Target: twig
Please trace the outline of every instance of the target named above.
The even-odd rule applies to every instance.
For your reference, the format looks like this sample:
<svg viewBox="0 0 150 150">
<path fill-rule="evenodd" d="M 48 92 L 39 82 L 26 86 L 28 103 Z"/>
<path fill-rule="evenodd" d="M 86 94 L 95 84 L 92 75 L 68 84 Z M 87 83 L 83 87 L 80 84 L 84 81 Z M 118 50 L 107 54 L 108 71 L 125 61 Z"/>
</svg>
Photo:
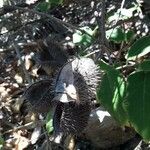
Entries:
<svg viewBox="0 0 150 150">
<path fill-rule="evenodd" d="M 7 34 L 10 32 L 17 30 L 18 30 L 23 27 L 27 27 L 25 26 L 39 22 L 42 22 L 43 18 L 42 19 L 38 19 L 33 21 L 27 22 L 25 24 L 17 26 L 13 28 L 12 28 L 6 32 L 2 33 L 0 33 L 0 36 Z"/>
<path fill-rule="evenodd" d="M 1 8 L 0 9 L 0 16 L 2 16 L 15 10 L 16 9 L 9 5 L 5 5 Z M 45 1 L 43 0 L 37 0 L 36 2 L 32 4 L 28 4 L 23 2 L 23 3 L 16 4 L 16 6 L 23 7 L 27 7 L 32 8 L 40 2 Z"/>
<path fill-rule="evenodd" d="M 141 18 L 138 17 L 140 16 L 135 16 L 133 17 L 132 17 L 128 19 L 118 21 L 118 22 L 110 27 L 107 27 L 106 30 L 112 29 L 116 27 L 125 23 L 132 22 L 130 21 L 135 21 Z"/>
<path fill-rule="evenodd" d="M 126 69 L 124 68 L 129 68 L 130 67 L 131 68 L 135 66 L 135 64 L 129 64 L 131 65 L 127 64 L 116 68 L 117 70 Z"/>
<path fill-rule="evenodd" d="M 23 129 L 31 129 L 36 127 L 36 126 L 35 122 L 31 122 L 27 123 L 27 124 L 16 127 L 12 127 L 14 128 L 4 132 L 3 134 L 6 134 L 11 132 L 16 131 Z M 45 121 L 39 120 L 38 123 L 41 124 L 42 127 L 45 123 Z"/>
<path fill-rule="evenodd" d="M 32 84 L 32 80 L 30 78 L 29 74 L 28 74 L 24 64 L 24 61 L 22 60 L 20 52 L 18 47 L 14 42 L 13 46 L 17 54 L 18 59 L 19 59 L 24 73 L 27 81 L 29 84 L 30 86 Z"/>
<path fill-rule="evenodd" d="M 44 127 L 43 127 L 45 138 L 46 136 L 47 145 L 46 146 L 47 150 L 52 150 L 51 141 L 50 143 L 49 137 L 47 131 L 46 132 Z"/>
<path fill-rule="evenodd" d="M 36 14 L 41 16 L 46 17 L 50 19 L 51 19 L 51 21 L 58 23 L 62 25 L 64 25 L 69 28 L 73 30 L 73 31 L 77 31 L 76 30 L 83 32 L 81 33 L 85 33 L 89 35 L 90 36 L 92 36 L 83 30 L 77 27 L 72 25 L 72 24 L 65 22 L 57 18 L 45 13 L 37 11 L 32 9 L 20 7 L 16 5 L 14 6 L 7 6 L 8 11 L 10 8 L 10 11 L 13 11 L 17 9 L 23 11 L 24 12 L 28 12 Z"/>
<path fill-rule="evenodd" d="M 20 48 L 25 49 L 32 49 L 33 52 L 37 47 L 38 46 L 37 41 L 35 42 L 22 43 L 18 43 L 18 45 L 17 45 L 19 48 L 20 50 Z M 9 46 L 11 47 L 6 48 L 1 51 L 0 52 L 1 53 L 9 52 L 14 51 L 14 47 L 13 46 Z"/>
<path fill-rule="evenodd" d="M 98 60 L 104 52 L 106 52 L 109 58 L 110 63 L 112 63 L 109 52 L 107 49 L 108 46 L 109 48 L 108 43 L 106 39 L 106 33 L 105 22 L 106 18 L 105 17 L 106 11 L 105 4 L 105 0 L 102 0 L 101 5 L 101 18 L 98 13 L 97 15 L 96 13 L 96 18 L 98 26 L 98 27 L 100 34 L 100 40 L 99 38 L 100 45 L 100 49 L 101 51 L 99 52 L 97 57 L 96 58 L 95 62 L 99 61 Z"/>
<path fill-rule="evenodd" d="M 115 24 L 119 21 L 123 7 L 125 3 L 125 0 L 122 0 L 122 1 L 120 9 L 118 18 L 116 19 L 116 23 Z"/>
<path fill-rule="evenodd" d="M 88 57 L 94 54 L 99 52 L 99 50 L 94 50 L 96 51 L 93 51 L 90 53 L 84 56 L 84 57 Z"/>
<path fill-rule="evenodd" d="M 15 131 L 25 128 L 34 128 L 33 125 L 35 126 L 36 125 L 32 122 L 28 123 L 27 124 L 16 127 L 13 127 L 13 129 L 11 129 L 3 133 L 4 134 L 5 134 Z"/>
<path fill-rule="evenodd" d="M 105 22 L 106 9 L 105 8 L 105 0 L 102 0 L 101 4 L 102 2 L 101 7 L 101 17 L 99 21 L 99 16 L 97 16 L 97 19 L 99 27 L 100 31 L 101 30 L 100 34 L 101 32 L 101 44 L 104 45 L 105 45 L 106 41 L 106 35 Z M 101 21 L 101 25 L 100 23 Z"/>
</svg>

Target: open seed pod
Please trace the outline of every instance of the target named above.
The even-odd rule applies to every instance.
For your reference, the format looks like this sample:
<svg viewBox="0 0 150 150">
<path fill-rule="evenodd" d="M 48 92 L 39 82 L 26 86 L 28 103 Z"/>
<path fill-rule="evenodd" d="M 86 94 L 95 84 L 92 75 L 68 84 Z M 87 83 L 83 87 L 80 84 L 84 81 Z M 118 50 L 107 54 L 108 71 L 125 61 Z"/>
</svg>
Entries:
<svg viewBox="0 0 150 150">
<path fill-rule="evenodd" d="M 89 94 L 88 87 L 85 82 L 83 78 L 80 74 L 76 73 L 75 72 L 74 77 L 75 79 L 74 84 L 77 91 L 78 97 L 78 101 L 76 102 L 72 102 L 65 104 L 64 105 L 64 110 L 61 117 L 62 117 L 61 119 L 60 126 L 63 132 L 66 133 L 76 134 L 80 134 L 87 125 L 88 120 L 91 110 L 91 100 Z"/>
<path fill-rule="evenodd" d="M 55 106 L 53 118 L 53 124 L 55 133 L 57 134 L 61 133 L 70 134 L 76 135 L 82 132 L 83 130 L 87 125 L 88 119 L 91 111 L 92 105 L 92 98 L 95 97 L 96 87 L 99 81 L 99 73 L 97 67 L 94 63 L 92 59 L 86 58 L 82 58 L 80 59 L 76 59 L 67 63 L 57 72 L 55 78 L 54 76 L 53 82 L 50 80 L 43 80 L 33 84 L 25 91 L 24 96 L 29 102 L 30 103 L 33 110 L 39 113 L 47 113 L 51 108 L 53 102 L 53 108 Z"/>
<path fill-rule="evenodd" d="M 52 105 L 51 100 L 53 99 L 54 95 L 53 91 L 52 86 L 51 87 L 52 81 L 50 80 L 42 80 L 40 81 L 35 83 L 30 86 L 24 93 L 23 97 L 28 101 L 29 107 L 29 108 L 38 113 L 46 113 L 51 110 Z"/>
<path fill-rule="evenodd" d="M 83 58 L 79 59 L 77 58 L 64 65 L 56 75 L 56 76 L 54 79 L 54 83 L 55 87 L 54 87 L 56 95 L 62 95 L 63 100 L 61 99 L 59 100 L 63 102 L 65 101 L 64 96 L 65 98 L 64 94 L 66 93 L 73 99 L 71 100 L 75 99 L 72 97 L 79 95 L 76 92 L 75 85 L 77 81 L 76 79 L 80 76 L 82 79 L 81 83 L 84 82 L 88 87 L 88 92 L 90 92 L 91 93 L 87 96 L 90 96 L 91 100 L 93 98 L 95 98 L 96 92 L 96 88 L 100 80 L 101 72 L 99 72 L 99 70 L 97 66 L 92 59 L 88 58 Z M 77 101 L 77 97 L 75 98 Z"/>
<path fill-rule="evenodd" d="M 55 110 L 53 124 L 54 122 L 54 128 L 56 133 L 61 132 L 65 133 L 78 134 L 86 127 L 91 110 L 92 103 L 91 100 L 96 91 L 96 87 L 99 81 L 98 76 L 99 75 L 97 67 L 94 63 L 92 59 L 87 58 L 83 58 L 81 59 L 76 59 L 71 62 L 66 64 L 60 71 L 57 76 L 55 82 L 55 96 L 54 101 L 58 102 Z"/>
</svg>

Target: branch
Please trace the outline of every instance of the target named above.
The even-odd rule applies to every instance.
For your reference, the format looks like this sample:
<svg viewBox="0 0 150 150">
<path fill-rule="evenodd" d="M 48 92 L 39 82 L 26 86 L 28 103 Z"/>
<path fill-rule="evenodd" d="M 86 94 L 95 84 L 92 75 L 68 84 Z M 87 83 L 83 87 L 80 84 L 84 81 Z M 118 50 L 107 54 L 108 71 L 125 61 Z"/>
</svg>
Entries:
<svg viewBox="0 0 150 150">
<path fill-rule="evenodd" d="M 105 45 L 106 37 L 105 21 L 105 16 L 106 12 L 105 5 L 105 0 L 102 0 L 101 5 L 101 17 L 98 15 L 96 15 L 96 18 L 100 33 L 101 38 L 100 36 L 101 40 L 100 41 L 101 43 L 99 44 L 104 45 Z"/>
<path fill-rule="evenodd" d="M 18 43 L 18 45 L 17 45 L 19 48 L 20 50 L 20 48 L 23 49 L 31 50 L 31 48 L 33 52 L 37 47 L 39 45 L 37 43 L 38 41 L 35 42 L 22 43 Z M 1 51 L 0 52 L 0 53 L 4 53 L 10 51 L 8 52 L 13 51 L 14 51 L 14 47 L 13 46 L 9 46 L 11 47 L 6 48 Z"/>
<path fill-rule="evenodd" d="M 118 18 L 116 19 L 116 23 L 115 24 L 119 21 L 121 14 L 122 11 L 125 3 L 125 0 L 122 0 L 120 9 Z"/>
<path fill-rule="evenodd" d="M 128 19 L 118 21 L 118 22 L 110 27 L 107 27 L 106 30 L 112 29 L 116 27 L 125 23 L 136 21 L 141 18 L 138 17 L 140 16 L 134 16 Z"/>
<path fill-rule="evenodd" d="M 10 5 L 5 5 L 1 8 L 0 9 L 0 16 L 2 16 L 15 10 L 17 9 Z M 20 7 L 25 7 L 32 8 L 40 2 L 45 1 L 43 0 L 38 0 L 34 3 L 29 5 L 30 4 L 25 3 L 21 3 L 14 5 Z"/>
<path fill-rule="evenodd" d="M 9 122 L 4 121 L 4 123 L 10 126 L 11 127 L 13 128 L 9 130 L 4 132 L 3 134 L 7 134 L 11 132 L 17 131 L 23 129 L 31 129 L 36 127 L 36 123 L 34 122 L 30 122 L 24 125 L 17 126 L 17 127 L 12 124 L 8 123 Z M 40 120 L 39 119 L 37 123 L 41 124 L 42 127 L 45 123 L 45 121 Z M 12 125 L 13 125 L 13 126 L 12 127 Z"/>
<path fill-rule="evenodd" d="M 8 5 L 4 5 L 1 9 L 0 7 L 0 16 L 2 16 L 15 10 L 16 10 L 16 8 L 12 6 Z M 15 6 L 22 7 L 26 7 L 31 6 L 25 3 L 20 3 L 22 4 L 18 4 Z"/>
<path fill-rule="evenodd" d="M 22 25 L 17 26 L 11 29 L 4 33 L 0 33 L 0 36 L 4 35 L 10 32 L 18 30 L 23 27 L 27 27 L 25 26 L 36 23 L 43 20 L 44 18 L 40 19 L 39 19 L 32 21 L 28 22 Z"/>
<path fill-rule="evenodd" d="M 14 6 L 4 6 L 7 8 L 7 12 L 9 9 L 9 12 L 11 12 L 17 9 L 23 11 L 24 12 L 28 12 L 33 13 L 39 15 L 43 17 L 47 17 L 48 18 L 52 21 L 57 24 L 57 23 L 61 25 L 63 25 L 71 29 L 73 30 L 71 31 L 76 31 L 77 30 L 83 32 L 81 33 L 85 33 L 89 35 L 90 37 L 91 35 L 86 32 L 78 27 L 74 26 L 71 24 L 63 21 L 57 18 L 45 13 L 37 11 L 32 9 L 20 7 L 16 5 Z"/>
<path fill-rule="evenodd" d="M 106 16 L 105 18 L 106 13 L 105 2 L 105 0 L 102 0 L 101 3 L 101 16 L 99 16 L 99 12 L 97 10 L 96 19 L 97 22 L 100 35 L 99 41 L 100 43 L 100 50 L 97 56 L 95 61 L 97 62 L 100 57 L 101 57 L 104 52 L 106 52 L 107 56 L 108 55 L 110 63 L 112 62 L 111 60 L 109 50 L 108 52 L 107 48 L 109 49 L 108 43 L 106 39 L 106 31 L 105 24 Z"/>
</svg>

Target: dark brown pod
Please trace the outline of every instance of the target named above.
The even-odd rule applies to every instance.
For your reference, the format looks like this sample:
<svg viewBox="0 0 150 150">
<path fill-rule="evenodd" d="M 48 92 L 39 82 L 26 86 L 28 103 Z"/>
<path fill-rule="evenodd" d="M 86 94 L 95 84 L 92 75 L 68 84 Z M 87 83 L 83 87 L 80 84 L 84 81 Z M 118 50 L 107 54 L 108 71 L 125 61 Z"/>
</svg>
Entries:
<svg viewBox="0 0 150 150">
<path fill-rule="evenodd" d="M 88 58 L 83 58 L 79 59 L 76 59 L 72 62 L 73 70 L 77 72 L 82 76 L 85 82 L 88 87 L 89 92 L 90 90 L 90 95 L 88 95 L 92 98 L 91 99 L 95 97 L 96 93 L 96 89 L 98 85 L 98 84 L 100 81 L 100 77 L 102 76 L 102 72 L 100 72 L 98 67 L 94 62 L 92 59 Z"/>
<path fill-rule="evenodd" d="M 53 91 L 51 85 L 51 80 L 42 80 L 33 84 L 25 91 L 23 96 L 29 103 L 29 108 L 30 106 L 32 110 L 38 113 L 45 113 L 49 112 L 52 106 L 51 100 L 52 100 L 54 96 Z"/>
<path fill-rule="evenodd" d="M 50 75 L 57 69 L 63 66 L 67 61 L 68 57 L 65 51 L 63 51 L 63 50 L 59 43 L 50 38 L 48 38 L 42 41 L 39 41 L 38 48 L 38 52 L 36 56 L 36 60 L 39 65 L 41 65 L 42 69 L 49 75 Z"/>
<path fill-rule="evenodd" d="M 87 125 L 89 116 L 91 111 L 91 105 L 92 107 L 91 100 L 89 94 L 90 94 L 88 90 L 88 86 L 87 86 L 85 81 L 83 77 L 79 74 L 78 73 L 74 73 L 74 77 L 75 79 L 74 84 L 77 90 L 77 92 L 79 96 L 79 102 L 72 102 L 65 104 L 64 105 L 64 106 L 61 118 L 60 125 L 61 130 L 65 133 L 69 133 L 74 134 L 76 135 L 81 133 Z"/>
<path fill-rule="evenodd" d="M 77 92 L 78 98 L 78 100 L 68 100 L 68 103 L 58 103 L 54 114 L 54 129 L 56 129 L 56 133 L 61 132 L 65 133 L 66 134 L 71 134 L 75 135 L 79 134 L 84 130 L 87 125 L 92 106 L 92 102 L 91 99 L 96 90 L 96 87 L 99 81 L 98 78 L 98 71 L 97 67 L 94 63 L 94 62 L 87 58 L 88 59 L 82 60 L 77 59 L 71 62 L 71 66 L 67 64 L 64 67 L 58 75 L 59 75 L 58 80 L 57 78 L 56 82 L 62 80 L 62 83 L 65 83 L 66 85 L 73 84 Z M 69 74 L 68 71 L 73 72 L 73 78 L 70 72 Z M 85 68 L 85 65 L 89 65 L 87 66 Z M 68 95 L 68 99 L 70 98 Z M 92 81 L 89 80 L 91 79 Z"/>
<path fill-rule="evenodd" d="M 91 110 L 91 105 L 88 103 L 76 105 L 75 103 L 71 102 L 68 104 L 64 104 L 64 108 L 61 119 L 60 124 L 60 128 L 62 132 L 63 130 L 63 133 L 68 134 L 77 135 L 81 133 L 85 128 L 87 126 L 88 120 Z"/>
</svg>

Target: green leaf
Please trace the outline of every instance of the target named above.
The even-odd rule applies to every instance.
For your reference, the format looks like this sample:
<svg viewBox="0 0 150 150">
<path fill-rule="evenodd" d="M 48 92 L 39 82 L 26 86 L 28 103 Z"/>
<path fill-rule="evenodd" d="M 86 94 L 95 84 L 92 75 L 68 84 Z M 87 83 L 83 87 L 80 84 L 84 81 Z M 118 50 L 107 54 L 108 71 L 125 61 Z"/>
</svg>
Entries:
<svg viewBox="0 0 150 150">
<path fill-rule="evenodd" d="M 92 37 L 86 34 L 83 34 L 82 38 L 81 43 L 82 44 L 87 47 L 88 46 L 90 45 L 92 41 Z"/>
<path fill-rule="evenodd" d="M 112 10 L 113 14 L 111 13 L 113 15 L 109 16 L 108 21 L 109 22 L 116 21 L 116 20 L 120 21 L 118 20 L 123 20 L 131 18 L 133 15 L 134 11 L 135 11 L 138 9 L 134 6 L 128 9 L 124 8 L 120 9 L 122 10 L 118 9 L 117 12 L 114 13 L 114 10 Z"/>
<path fill-rule="evenodd" d="M 81 27 L 80 29 L 85 31 L 87 33 L 92 36 L 93 32 L 93 30 L 87 26 L 83 26 L 85 27 Z"/>
<path fill-rule="evenodd" d="M 140 135 L 146 140 L 150 140 L 150 116 L 149 118 L 150 110 L 150 73 L 149 71 L 143 72 L 145 71 L 140 71 L 132 74 L 128 77 L 127 84 L 127 91 L 126 100 L 124 104 L 124 108 L 125 108 L 128 114 L 128 117 L 131 124 Z"/>
<path fill-rule="evenodd" d="M 45 0 L 44 2 L 40 2 L 37 6 L 36 9 L 40 11 L 44 12 L 48 11 L 51 7 L 56 6 L 63 3 L 63 0 Z"/>
<path fill-rule="evenodd" d="M 104 61 L 100 61 L 99 63 L 100 69 L 106 71 L 104 72 L 110 71 L 114 71 L 114 68 L 105 62 Z M 119 75 L 119 71 L 115 70 L 117 72 L 118 72 Z"/>
<path fill-rule="evenodd" d="M 138 70 L 149 71 L 150 71 L 150 60 L 146 60 L 144 61 L 138 65 Z"/>
<path fill-rule="evenodd" d="M 134 31 L 132 30 L 130 30 L 126 32 L 125 37 L 125 41 L 128 42 L 132 41 L 135 35 Z"/>
<path fill-rule="evenodd" d="M 125 83 L 122 76 L 121 76 L 119 72 L 112 67 L 111 66 L 107 66 L 103 64 L 102 64 L 105 71 L 105 73 L 102 79 L 101 83 L 97 90 L 97 97 L 105 108 L 109 111 L 112 116 L 122 125 L 128 124 L 127 123 L 127 117 L 125 112 L 123 108 L 123 103 L 125 91 Z"/>
<path fill-rule="evenodd" d="M 52 114 L 53 113 L 49 112 L 46 117 L 46 131 L 47 129 L 48 133 L 51 133 L 53 130 L 53 119 Z"/>
<path fill-rule="evenodd" d="M 122 8 L 121 11 L 120 17 L 123 21 L 123 19 L 127 19 L 133 17 L 135 11 L 136 13 L 138 8 L 136 7 L 138 6 L 133 6 L 133 7 L 126 9 L 127 8 Z M 120 9 L 118 9 L 118 14 L 120 11 Z"/>
<path fill-rule="evenodd" d="M 106 32 L 106 36 L 110 41 L 114 41 L 116 43 L 122 43 L 120 42 L 125 41 L 125 35 L 124 31 L 120 28 L 116 27 L 118 28 L 111 29 L 107 31 Z"/>
<path fill-rule="evenodd" d="M 87 33 L 81 33 L 81 31 L 76 31 L 73 35 L 73 42 L 74 44 L 83 45 L 87 47 L 88 46 L 92 43 L 92 37 L 93 31 L 88 27 L 86 26 L 79 29 L 86 31 L 85 32 Z"/>
<path fill-rule="evenodd" d="M 44 12 L 46 12 L 51 6 L 49 2 L 41 2 L 41 4 L 40 2 L 36 8 L 38 10 Z"/>
<path fill-rule="evenodd" d="M 127 59 L 129 60 L 133 60 L 140 57 L 145 55 L 149 53 L 150 51 L 150 36 L 146 36 L 144 37 L 143 37 L 136 41 L 131 47 L 128 51 L 128 52 L 126 56 Z"/>
</svg>

